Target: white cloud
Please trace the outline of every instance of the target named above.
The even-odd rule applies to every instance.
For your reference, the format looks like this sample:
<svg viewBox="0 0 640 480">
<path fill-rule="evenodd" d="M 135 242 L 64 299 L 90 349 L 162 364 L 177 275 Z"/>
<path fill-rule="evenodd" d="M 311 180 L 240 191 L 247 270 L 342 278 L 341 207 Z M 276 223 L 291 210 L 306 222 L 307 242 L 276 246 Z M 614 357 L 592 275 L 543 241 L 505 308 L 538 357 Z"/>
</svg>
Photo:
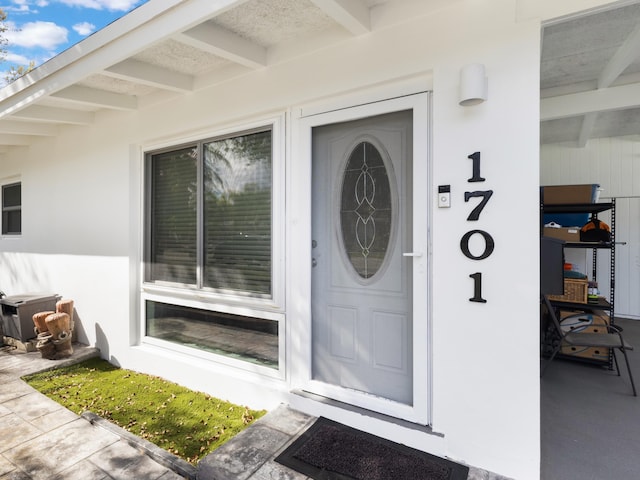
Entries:
<svg viewBox="0 0 640 480">
<path fill-rule="evenodd" d="M 62 3 L 69 6 L 73 6 L 89 8 L 100 10 L 106 9 L 112 11 L 127 11 L 134 7 L 141 0 L 58 0 Z"/>
<path fill-rule="evenodd" d="M 34 13 L 34 14 L 38 13 L 38 9 L 32 9 L 32 5 L 35 5 L 37 7 L 44 7 L 49 4 L 49 0 L 12 0 L 12 5 L 6 6 L 1 7 L 4 11 L 10 13 L 29 14 Z"/>
<path fill-rule="evenodd" d="M 6 56 L 6 62 L 14 64 L 23 65 L 25 66 L 29 64 L 31 60 L 24 56 L 8 52 Z"/>
<path fill-rule="evenodd" d="M 28 5 L 21 3 L 17 3 L 17 1 L 15 6 L 10 6 L 2 7 L 5 12 L 8 13 L 27 13 L 31 12 L 31 11 Z"/>
<path fill-rule="evenodd" d="M 96 28 L 97 27 L 93 24 L 88 22 L 82 22 L 84 23 L 79 23 L 72 26 L 73 30 L 74 30 L 80 35 L 85 36 L 90 34 L 94 32 Z"/>
<path fill-rule="evenodd" d="M 15 25 L 6 22 L 9 29 L 5 32 L 5 36 L 8 42 L 8 47 L 17 46 L 28 48 L 42 48 L 52 50 L 68 41 L 67 36 L 69 30 L 52 22 L 46 22 L 38 21 L 36 22 L 29 22 L 16 29 Z"/>
</svg>

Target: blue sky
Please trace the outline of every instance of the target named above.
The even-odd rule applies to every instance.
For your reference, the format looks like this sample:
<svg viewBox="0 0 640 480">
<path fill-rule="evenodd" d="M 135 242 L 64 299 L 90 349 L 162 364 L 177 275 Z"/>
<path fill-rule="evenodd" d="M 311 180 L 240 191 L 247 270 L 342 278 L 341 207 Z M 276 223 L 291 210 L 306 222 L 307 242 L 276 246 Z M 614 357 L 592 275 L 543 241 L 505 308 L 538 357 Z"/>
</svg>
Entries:
<svg viewBox="0 0 640 480">
<path fill-rule="evenodd" d="M 134 8 L 146 2 L 146 0 L 0 0 L 0 6 L 7 15 L 6 25 L 9 29 L 3 34 L 8 42 L 5 46 L 6 54 L 4 62 L 0 63 L 0 72 L 5 72 L 13 66 L 26 66 L 33 60 L 36 66 L 41 64 L 127 13 Z"/>
</svg>

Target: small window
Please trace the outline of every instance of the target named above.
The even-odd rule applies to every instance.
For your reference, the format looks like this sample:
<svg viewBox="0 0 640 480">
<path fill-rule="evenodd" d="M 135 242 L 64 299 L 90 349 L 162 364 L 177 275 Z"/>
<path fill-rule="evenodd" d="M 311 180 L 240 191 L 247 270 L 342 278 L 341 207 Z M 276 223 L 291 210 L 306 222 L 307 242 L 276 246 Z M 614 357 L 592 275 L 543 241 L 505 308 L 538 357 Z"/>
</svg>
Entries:
<svg viewBox="0 0 640 480">
<path fill-rule="evenodd" d="M 17 235 L 21 234 L 21 182 L 2 185 L 2 235 Z"/>
<path fill-rule="evenodd" d="M 149 336 L 170 342 L 241 360 L 274 369 L 278 369 L 279 358 L 278 341 L 278 322 L 272 320 L 241 316 L 165 303 L 146 300 L 146 331 Z"/>
</svg>

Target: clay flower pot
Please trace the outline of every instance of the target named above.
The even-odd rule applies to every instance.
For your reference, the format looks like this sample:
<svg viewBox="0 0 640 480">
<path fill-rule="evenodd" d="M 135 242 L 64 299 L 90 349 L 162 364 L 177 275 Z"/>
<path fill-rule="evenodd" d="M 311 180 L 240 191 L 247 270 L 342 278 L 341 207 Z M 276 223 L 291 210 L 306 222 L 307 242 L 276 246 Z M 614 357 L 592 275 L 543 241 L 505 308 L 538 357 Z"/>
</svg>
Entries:
<svg viewBox="0 0 640 480">
<path fill-rule="evenodd" d="M 35 313 L 32 317 L 35 327 L 35 331 L 36 335 L 43 333 L 48 331 L 48 328 L 46 324 L 46 317 L 56 312 L 52 311 L 42 311 L 44 312 Z"/>
<path fill-rule="evenodd" d="M 70 316 L 66 313 L 53 313 L 48 315 L 45 320 L 48 330 L 52 335 L 54 340 L 58 340 L 58 339 L 62 331 L 69 332 L 70 330 Z"/>
<path fill-rule="evenodd" d="M 70 320 L 70 330 L 74 331 L 74 301 L 70 299 L 62 299 L 56 303 L 56 313 L 68 313 Z"/>
</svg>

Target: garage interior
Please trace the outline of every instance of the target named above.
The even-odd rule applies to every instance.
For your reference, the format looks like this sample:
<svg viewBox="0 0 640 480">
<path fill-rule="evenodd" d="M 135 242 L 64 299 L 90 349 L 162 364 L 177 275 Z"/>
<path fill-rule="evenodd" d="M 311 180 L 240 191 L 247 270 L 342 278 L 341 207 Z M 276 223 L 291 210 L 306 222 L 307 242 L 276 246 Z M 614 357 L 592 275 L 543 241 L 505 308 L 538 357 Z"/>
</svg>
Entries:
<svg viewBox="0 0 640 480">
<path fill-rule="evenodd" d="M 559 19 L 544 25 L 541 60 L 541 185 L 598 184 L 601 188 L 600 202 L 616 201 L 615 272 L 615 324 L 623 328 L 625 338 L 636 349 L 628 353 L 632 372 L 640 372 L 640 300 L 637 294 L 640 286 L 640 177 L 640 3 L 616 2 L 613 8 L 600 8 L 575 17 Z M 640 414 L 639 401 L 633 394 L 622 356 L 618 355 L 622 376 L 605 366 L 566 358 L 554 360 L 541 379 L 541 441 L 542 459 L 541 478 L 619 479 L 636 477 L 640 466 L 636 448 L 637 436 L 635 425 Z M 591 274 L 590 252 L 567 255 L 570 261 L 581 263 L 586 274 Z M 608 255 L 599 253 L 597 268 L 599 273 L 607 269 Z M 599 286 L 601 292 L 609 292 L 609 280 L 605 278 Z M 612 219 L 604 214 L 601 219 L 607 222 Z"/>
</svg>

